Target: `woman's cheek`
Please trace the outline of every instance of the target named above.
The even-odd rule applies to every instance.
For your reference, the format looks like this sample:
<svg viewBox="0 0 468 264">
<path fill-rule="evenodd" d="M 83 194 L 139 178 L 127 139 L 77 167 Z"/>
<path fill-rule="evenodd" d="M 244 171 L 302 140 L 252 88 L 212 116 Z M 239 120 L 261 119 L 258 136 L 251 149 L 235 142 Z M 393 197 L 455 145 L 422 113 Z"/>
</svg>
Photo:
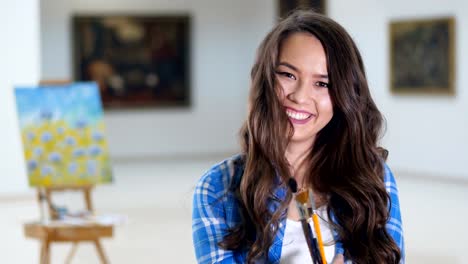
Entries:
<svg viewBox="0 0 468 264">
<path fill-rule="evenodd" d="M 286 81 L 280 79 L 279 83 L 281 91 L 283 92 L 283 97 L 285 97 L 288 93 L 289 95 L 291 88 L 292 90 L 292 85 Z"/>
</svg>

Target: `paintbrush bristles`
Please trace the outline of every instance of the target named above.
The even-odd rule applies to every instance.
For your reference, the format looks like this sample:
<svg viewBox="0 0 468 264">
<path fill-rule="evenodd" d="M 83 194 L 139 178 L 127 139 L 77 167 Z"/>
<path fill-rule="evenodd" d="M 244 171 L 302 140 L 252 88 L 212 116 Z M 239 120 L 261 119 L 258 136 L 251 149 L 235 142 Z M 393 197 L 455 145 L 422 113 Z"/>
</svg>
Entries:
<svg viewBox="0 0 468 264">
<path fill-rule="evenodd" d="M 306 204 L 308 203 L 309 195 L 307 191 L 303 191 L 299 193 L 297 193 L 296 198 L 297 201 L 302 204 Z"/>
<path fill-rule="evenodd" d="M 309 195 L 308 191 L 302 191 L 298 193 L 298 187 L 297 182 L 294 178 L 290 178 L 288 181 L 288 186 L 292 193 L 296 194 L 295 199 L 301 204 L 307 204 L 309 199 Z"/>
</svg>

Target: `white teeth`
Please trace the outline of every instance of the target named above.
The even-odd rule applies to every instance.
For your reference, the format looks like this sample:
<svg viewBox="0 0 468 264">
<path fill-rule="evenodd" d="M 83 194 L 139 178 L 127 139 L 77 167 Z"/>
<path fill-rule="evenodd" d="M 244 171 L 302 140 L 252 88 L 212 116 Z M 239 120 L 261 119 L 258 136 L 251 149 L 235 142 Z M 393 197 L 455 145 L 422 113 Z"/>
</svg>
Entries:
<svg viewBox="0 0 468 264">
<path fill-rule="evenodd" d="M 306 114 L 302 113 L 292 112 L 294 111 L 287 110 L 286 113 L 289 117 L 299 120 L 304 120 L 310 117 L 311 115 Z"/>
</svg>

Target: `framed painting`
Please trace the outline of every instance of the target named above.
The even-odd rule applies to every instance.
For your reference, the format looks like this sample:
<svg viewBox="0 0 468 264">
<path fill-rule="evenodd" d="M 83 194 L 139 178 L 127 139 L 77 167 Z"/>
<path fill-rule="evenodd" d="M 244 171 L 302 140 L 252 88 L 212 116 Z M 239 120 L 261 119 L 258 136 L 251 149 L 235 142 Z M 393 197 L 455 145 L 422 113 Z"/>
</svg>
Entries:
<svg viewBox="0 0 468 264">
<path fill-rule="evenodd" d="M 190 68 L 189 64 L 190 42 L 190 16 L 146 16 L 112 15 L 93 16 L 83 15 L 75 15 L 72 20 L 73 31 L 74 73 L 74 79 L 78 81 L 94 81 L 98 83 L 104 108 L 108 109 L 123 108 L 162 107 L 190 107 Z"/>
<path fill-rule="evenodd" d="M 45 187 L 58 186 L 76 186 L 93 184 L 108 183 L 112 181 L 112 174 L 108 147 L 105 135 L 102 106 L 97 85 L 91 81 L 86 83 L 62 84 L 48 86 L 20 87 L 15 88 L 16 102 L 24 154 L 30 186 L 41 186 Z"/>
<path fill-rule="evenodd" d="M 454 18 L 436 18 L 438 19 L 415 20 L 395 21 L 390 24 L 390 42 L 389 46 L 390 50 L 390 89 L 393 94 L 455 95 L 454 81 L 455 77 L 455 23 Z"/>
<path fill-rule="evenodd" d="M 297 9 L 311 9 L 319 13 L 327 15 L 326 14 L 326 0 L 278 0 L 278 9 L 279 17 L 281 18 L 285 18 L 288 14 Z"/>
</svg>

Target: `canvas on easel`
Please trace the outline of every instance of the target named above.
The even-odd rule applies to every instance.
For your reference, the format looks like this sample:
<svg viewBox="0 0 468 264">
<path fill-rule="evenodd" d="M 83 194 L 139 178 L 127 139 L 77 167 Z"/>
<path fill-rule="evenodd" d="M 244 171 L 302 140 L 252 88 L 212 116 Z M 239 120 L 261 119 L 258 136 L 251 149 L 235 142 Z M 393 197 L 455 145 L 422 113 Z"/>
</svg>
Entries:
<svg viewBox="0 0 468 264">
<path fill-rule="evenodd" d="M 20 87 L 15 89 L 16 100 L 25 158 L 27 165 L 29 184 L 36 187 L 91 185 L 103 183 L 108 183 L 112 181 L 112 175 L 107 144 L 105 137 L 102 106 L 97 85 L 92 82 L 32 87 Z"/>
<path fill-rule="evenodd" d="M 112 181 L 111 167 L 103 120 L 103 112 L 98 88 L 96 84 L 91 82 L 70 84 L 64 83 L 56 83 L 31 87 L 19 87 L 15 89 L 17 109 L 29 182 L 30 186 L 37 187 L 39 202 L 50 212 L 46 213 L 41 210 L 41 220 L 24 224 L 24 230 L 26 237 L 37 239 L 41 241 L 40 264 L 50 264 L 50 245 L 54 242 L 70 242 L 74 244 L 67 258 L 66 263 L 70 262 L 80 242 L 91 242 L 95 245 L 99 258 L 103 264 L 109 263 L 100 240 L 113 236 L 113 224 L 103 224 L 96 221 L 83 218 L 80 224 L 71 224 L 61 220 L 60 216 L 52 202 L 51 193 L 66 191 L 78 191 L 83 193 L 87 211 L 92 217 L 94 213 L 90 192 L 96 184 L 108 183 Z"/>
</svg>

